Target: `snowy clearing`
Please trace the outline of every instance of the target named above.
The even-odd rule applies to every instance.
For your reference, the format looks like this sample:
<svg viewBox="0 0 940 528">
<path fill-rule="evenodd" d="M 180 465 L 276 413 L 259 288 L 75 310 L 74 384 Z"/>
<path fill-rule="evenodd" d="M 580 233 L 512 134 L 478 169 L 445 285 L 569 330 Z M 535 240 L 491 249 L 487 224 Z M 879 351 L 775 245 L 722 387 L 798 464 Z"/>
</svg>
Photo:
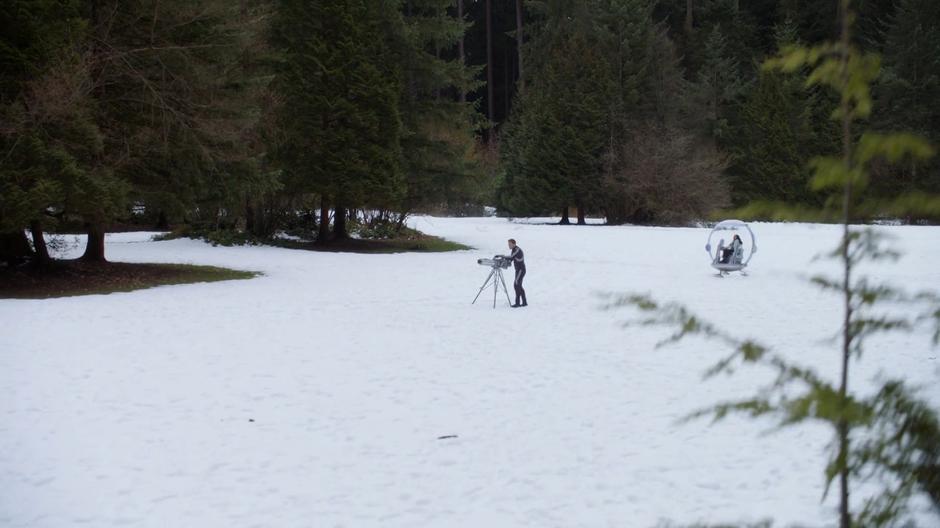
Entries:
<svg viewBox="0 0 940 528">
<path fill-rule="evenodd" d="M 661 300 L 678 300 L 741 336 L 753 336 L 831 376 L 837 370 L 838 354 L 824 342 L 839 324 L 838 300 L 805 283 L 805 275 L 835 267 L 811 257 L 836 245 L 838 226 L 756 224 L 759 248 L 748 277 L 716 278 L 703 248 L 709 229 L 537 225 L 494 218 L 454 219 L 420 217 L 412 227 L 478 248 L 471 251 L 434 254 L 362 255 L 300 251 L 268 247 L 215 247 L 193 240 L 151 242 L 146 232 L 109 236 L 108 257 L 114 261 L 196 263 L 264 272 L 254 280 L 162 287 L 128 293 L 35 301 L 0 300 L 0 490 L 0 526 L 194 526 L 192 527 L 393 526 L 652 526 L 659 522 L 776 520 L 778 524 L 834 525 L 833 496 L 821 503 L 827 429 L 803 426 L 767 435 L 768 422 L 676 423 L 676 419 L 707 404 L 750 393 L 765 377 L 753 370 L 703 384 L 700 373 L 727 351 L 714 343 L 693 342 L 654 351 L 667 329 L 622 328 L 631 312 L 601 310 L 600 292 L 649 292 Z M 856 387 L 865 387 L 877 375 L 898 375 L 924 386 L 924 394 L 940 406 L 938 353 L 923 335 L 879 337 L 853 374 Z M 905 257 L 897 266 L 870 270 L 881 278 L 913 288 L 940 287 L 940 227 L 880 227 L 895 236 Z M 474 260 L 504 252 L 506 238 L 515 237 L 527 255 L 529 308 L 493 310 L 485 292 L 476 306 L 470 303 L 489 271 Z M 922 525 L 937 522 L 917 504 Z"/>
</svg>

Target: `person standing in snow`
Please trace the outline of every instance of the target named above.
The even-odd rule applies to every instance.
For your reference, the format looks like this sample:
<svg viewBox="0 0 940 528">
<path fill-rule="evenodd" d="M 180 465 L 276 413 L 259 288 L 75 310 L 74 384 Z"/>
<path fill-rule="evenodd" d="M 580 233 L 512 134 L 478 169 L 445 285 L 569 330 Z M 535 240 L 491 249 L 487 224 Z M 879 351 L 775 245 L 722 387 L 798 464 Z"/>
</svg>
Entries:
<svg viewBox="0 0 940 528">
<path fill-rule="evenodd" d="M 526 294 L 522 284 L 526 273 L 526 268 L 523 251 L 516 243 L 515 239 L 508 239 L 508 246 L 511 252 L 509 256 L 504 257 L 512 260 L 515 272 L 514 287 L 516 298 L 515 303 L 511 306 L 515 308 L 527 306 Z"/>
</svg>

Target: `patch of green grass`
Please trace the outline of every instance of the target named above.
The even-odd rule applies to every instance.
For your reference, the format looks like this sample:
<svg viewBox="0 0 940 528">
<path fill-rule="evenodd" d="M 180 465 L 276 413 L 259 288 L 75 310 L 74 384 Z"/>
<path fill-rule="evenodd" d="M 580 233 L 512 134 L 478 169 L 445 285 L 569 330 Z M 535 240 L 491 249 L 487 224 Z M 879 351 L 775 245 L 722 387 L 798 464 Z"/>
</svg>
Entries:
<svg viewBox="0 0 940 528">
<path fill-rule="evenodd" d="M 254 278 L 263 274 L 259 272 L 238 270 L 213 266 L 178 264 L 153 264 L 153 266 L 157 266 L 177 273 L 177 275 L 168 277 L 165 281 L 161 281 L 159 285 L 164 285 L 183 284 L 201 282 L 213 282 L 229 280 L 244 280 Z"/>
<path fill-rule="evenodd" d="M 436 237 L 428 236 L 412 240 L 408 239 L 391 239 L 383 242 L 388 246 L 388 252 L 445 252 L 466 250 L 473 249 L 470 247 L 459 243 Z"/>
<path fill-rule="evenodd" d="M 420 237 L 376 240 L 370 239 L 351 239 L 332 241 L 325 244 L 305 244 L 291 243 L 290 247 L 317 251 L 336 252 L 347 252 L 369 254 L 388 254 L 410 252 L 442 252 L 457 251 L 474 249 L 468 246 L 436 237 L 424 235 Z"/>
<path fill-rule="evenodd" d="M 297 249 L 332 252 L 348 252 L 368 254 L 384 254 L 410 252 L 444 252 L 474 249 L 465 245 L 422 233 L 409 228 L 401 229 L 396 236 L 381 238 L 350 238 L 320 243 L 274 238 L 260 238 L 247 233 L 241 233 L 230 230 L 199 230 L 185 227 L 169 233 L 155 236 L 154 241 L 162 241 L 185 237 L 201 239 L 213 245 L 231 246 L 236 245 L 267 245 L 292 249 Z"/>
<path fill-rule="evenodd" d="M 241 232 L 230 229 L 211 230 L 201 229 L 195 229 L 188 226 L 183 226 L 172 231 L 154 236 L 153 241 L 167 241 L 182 238 L 188 238 L 201 239 L 214 246 L 227 246 L 260 245 L 266 243 L 265 240 L 247 232 Z"/>
<path fill-rule="evenodd" d="M 234 270 L 220 267 L 179 264 L 148 264 L 108 262 L 104 263 L 88 263 L 80 261 L 57 261 L 44 268 L 37 268 L 28 266 L 0 271 L 0 298 L 37 299 L 134 291 L 158 286 L 248 279 L 261 275 L 256 272 Z"/>
</svg>

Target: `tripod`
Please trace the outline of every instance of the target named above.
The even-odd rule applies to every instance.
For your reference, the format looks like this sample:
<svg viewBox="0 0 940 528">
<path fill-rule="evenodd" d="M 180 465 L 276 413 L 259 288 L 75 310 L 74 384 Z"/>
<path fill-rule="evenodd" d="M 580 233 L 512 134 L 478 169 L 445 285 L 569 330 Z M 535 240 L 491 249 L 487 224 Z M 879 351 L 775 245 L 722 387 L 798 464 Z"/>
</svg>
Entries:
<svg viewBox="0 0 940 528">
<path fill-rule="evenodd" d="M 492 270 L 478 292 L 472 303 L 473 305 L 479 297 L 483 290 L 487 288 L 492 280 L 493 290 L 493 307 L 495 310 L 499 287 L 501 286 L 506 295 L 507 303 L 511 304 L 510 297 L 502 273 L 502 268 L 497 265 L 492 267 Z"/>
</svg>

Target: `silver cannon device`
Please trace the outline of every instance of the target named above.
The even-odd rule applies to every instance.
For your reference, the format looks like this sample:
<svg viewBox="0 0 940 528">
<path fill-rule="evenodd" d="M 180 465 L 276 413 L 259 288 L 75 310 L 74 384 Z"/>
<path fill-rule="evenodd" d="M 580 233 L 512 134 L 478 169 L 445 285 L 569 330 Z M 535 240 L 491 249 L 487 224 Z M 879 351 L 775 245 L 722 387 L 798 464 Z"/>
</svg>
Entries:
<svg viewBox="0 0 940 528">
<path fill-rule="evenodd" d="M 503 277 L 502 270 L 509 268 L 512 262 L 510 258 L 498 255 L 491 258 L 482 258 L 477 260 L 477 263 L 482 266 L 486 266 L 492 269 L 477 294 L 472 303 L 474 304 L 486 288 L 492 284 L 493 292 L 493 308 L 495 309 L 500 286 L 506 295 L 507 303 L 511 305 L 510 297 Z"/>
</svg>

